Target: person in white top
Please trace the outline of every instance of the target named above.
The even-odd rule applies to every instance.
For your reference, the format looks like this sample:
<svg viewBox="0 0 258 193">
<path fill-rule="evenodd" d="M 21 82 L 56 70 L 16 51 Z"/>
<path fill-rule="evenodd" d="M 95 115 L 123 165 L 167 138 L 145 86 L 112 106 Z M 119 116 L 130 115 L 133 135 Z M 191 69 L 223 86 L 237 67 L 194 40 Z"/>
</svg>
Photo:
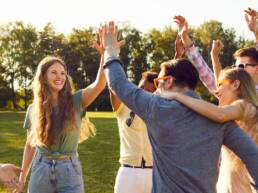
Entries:
<svg viewBox="0 0 258 193">
<path fill-rule="evenodd" d="M 110 97 L 113 110 L 116 114 L 117 119 L 118 123 L 120 140 L 120 157 L 119 161 L 121 165 L 119 169 L 117 174 L 116 179 L 114 190 L 115 193 L 150 193 L 152 188 L 152 166 L 153 164 L 152 151 L 147 132 L 146 126 L 142 119 L 140 118 L 124 104 L 119 100 L 119 98 L 110 91 Z M 138 86 L 140 90 L 143 89 L 152 93 L 155 91 L 155 88 L 153 80 L 158 77 L 157 73 L 151 72 L 144 72 Z"/>
</svg>

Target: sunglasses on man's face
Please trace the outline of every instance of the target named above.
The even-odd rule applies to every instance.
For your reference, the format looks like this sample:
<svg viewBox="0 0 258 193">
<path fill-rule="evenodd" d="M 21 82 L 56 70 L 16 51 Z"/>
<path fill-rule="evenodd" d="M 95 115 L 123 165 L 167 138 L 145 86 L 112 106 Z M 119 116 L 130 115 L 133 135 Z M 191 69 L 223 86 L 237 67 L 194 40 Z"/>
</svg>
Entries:
<svg viewBox="0 0 258 193">
<path fill-rule="evenodd" d="M 135 114 L 132 110 L 129 115 L 130 117 L 126 120 L 126 124 L 129 128 L 130 127 L 134 119 L 135 115 Z"/>
<path fill-rule="evenodd" d="M 164 77 L 159 77 L 154 79 L 154 84 L 155 88 L 158 88 L 159 83 L 162 82 L 163 82 L 170 78 L 170 76 L 162 76 Z"/>
<path fill-rule="evenodd" d="M 255 67 L 258 63 L 254 64 L 248 63 L 243 64 L 245 63 L 241 64 L 243 63 L 239 64 L 234 64 L 233 67 L 242 68 L 244 69 L 245 68 L 248 66 Z"/>
</svg>

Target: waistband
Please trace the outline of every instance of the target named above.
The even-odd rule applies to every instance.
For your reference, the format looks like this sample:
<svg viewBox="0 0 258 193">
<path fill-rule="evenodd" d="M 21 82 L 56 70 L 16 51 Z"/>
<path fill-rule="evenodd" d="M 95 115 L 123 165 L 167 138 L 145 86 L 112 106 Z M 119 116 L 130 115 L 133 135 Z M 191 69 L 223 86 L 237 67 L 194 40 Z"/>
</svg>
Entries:
<svg viewBox="0 0 258 193">
<path fill-rule="evenodd" d="M 152 169 L 154 167 L 152 166 L 147 166 L 143 165 L 139 166 L 133 166 L 125 164 L 122 164 L 123 167 L 134 168 L 148 169 Z"/>
<path fill-rule="evenodd" d="M 139 168 L 144 169 L 149 168 L 150 169 L 154 167 L 152 166 L 146 166 L 145 164 L 146 162 L 142 157 L 141 164 L 140 166 L 134 166 L 126 164 L 122 164 L 123 167 L 134 168 Z"/>
<path fill-rule="evenodd" d="M 69 162 L 73 163 L 77 163 L 79 160 L 80 159 L 76 156 L 70 156 L 64 157 L 54 158 L 43 156 L 39 156 L 38 159 L 39 162 L 43 162 L 52 164 L 65 163 Z"/>
<path fill-rule="evenodd" d="M 39 161 L 48 161 L 49 163 L 49 161 L 53 162 L 51 161 L 57 162 L 57 161 L 61 162 L 60 161 L 64 162 L 65 160 L 65 162 L 70 161 L 72 162 L 76 160 L 77 159 L 78 161 L 78 155 L 77 153 L 73 153 L 63 154 L 57 152 L 46 154 L 44 154 L 37 152 L 37 156 Z"/>
</svg>

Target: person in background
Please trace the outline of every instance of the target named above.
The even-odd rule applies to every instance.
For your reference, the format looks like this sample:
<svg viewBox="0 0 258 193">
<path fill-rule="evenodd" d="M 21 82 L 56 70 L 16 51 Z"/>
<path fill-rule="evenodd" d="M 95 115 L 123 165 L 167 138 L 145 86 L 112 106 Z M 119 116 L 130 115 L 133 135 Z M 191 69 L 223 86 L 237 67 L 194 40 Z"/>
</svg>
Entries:
<svg viewBox="0 0 258 193">
<path fill-rule="evenodd" d="M 116 193 L 150 193 L 152 186 L 152 175 L 153 159 L 151 147 L 148 136 L 146 126 L 143 120 L 123 103 L 120 100 L 111 90 L 110 93 L 110 98 L 113 110 L 116 114 L 118 124 L 120 140 L 120 157 L 119 162 L 121 165 L 117 174 L 114 191 Z M 155 91 L 154 80 L 158 75 L 154 72 L 147 72 L 142 73 L 142 78 L 139 83 L 138 87 L 148 92 L 152 93 Z"/>
</svg>

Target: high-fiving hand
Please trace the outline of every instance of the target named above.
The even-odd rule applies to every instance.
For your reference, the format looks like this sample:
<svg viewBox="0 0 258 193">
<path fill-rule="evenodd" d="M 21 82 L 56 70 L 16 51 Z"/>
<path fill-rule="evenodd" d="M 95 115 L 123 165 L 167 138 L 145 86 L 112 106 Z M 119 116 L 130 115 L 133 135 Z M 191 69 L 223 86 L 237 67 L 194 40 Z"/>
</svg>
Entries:
<svg viewBox="0 0 258 193">
<path fill-rule="evenodd" d="M 101 37 L 100 37 L 104 50 L 104 60 L 105 62 L 108 57 L 113 56 L 118 57 L 120 51 L 120 47 L 126 42 L 124 40 L 120 41 L 117 40 L 118 33 L 118 29 L 114 22 L 112 21 L 108 22 L 110 23 L 103 25 L 105 26 L 101 26 L 100 31 Z"/>
</svg>

